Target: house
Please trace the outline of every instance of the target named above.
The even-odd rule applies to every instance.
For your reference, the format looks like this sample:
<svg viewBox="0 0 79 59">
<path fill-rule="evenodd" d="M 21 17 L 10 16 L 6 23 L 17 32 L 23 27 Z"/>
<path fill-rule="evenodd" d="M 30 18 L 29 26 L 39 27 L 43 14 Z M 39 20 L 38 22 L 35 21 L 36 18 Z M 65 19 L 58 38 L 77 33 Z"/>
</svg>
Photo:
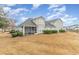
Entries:
<svg viewBox="0 0 79 59">
<path fill-rule="evenodd" d="M 30 18 L 28 19 L 21 24 L 19 25 L 22 29 L 24 35 L 27 34 L 36 34 L 43 33 L 43 30 L 58 30 L 63 28 L 63 23 L 61 19 L 56 19 L 48 21 L 45 21 L 45 18 L 41 16 L 40 17 L 32 18 L 34 19 Z"/>
<path fill-rule="evenodd" d="M 66 26 L 66 30 L 71 31 L 79 31 L 79 25 L 77 24 L 74 25 Z"/>
</svg>

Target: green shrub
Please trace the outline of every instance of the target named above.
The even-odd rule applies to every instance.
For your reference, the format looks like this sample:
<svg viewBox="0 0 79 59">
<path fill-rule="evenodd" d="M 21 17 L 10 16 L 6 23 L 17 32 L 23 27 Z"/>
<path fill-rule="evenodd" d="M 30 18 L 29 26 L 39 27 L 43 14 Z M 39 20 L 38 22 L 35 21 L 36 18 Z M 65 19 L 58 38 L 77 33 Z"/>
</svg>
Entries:
<svg viewBox="0 0 79 59">
<path fill-rule="evenodd" d="M 66 31 L 62 29 L 58 31 L 62 33 Z"/>
<path fill-rule="evenodd" d="M 57 30 L 43 30 L 43 33 L 46 34 L 50 34 L 57 33 Z"/>
<path fill-rule="evenodd" d="M 55 30 L 52 30 L 52 33 L 57 33 L 59 31 Z"/>
<path fill-rule="evenodd" d="M 10 33 L 15 33 L 15 30 L 11 30 Z"/>
<path fill-rule="evenodd" d="M 17 31 L 10 32 L 12 36 L 12 37 L 23 36 L 23 33 L 17 30 Z"/>
<path fill-rule="evenodd" d="M 12 37 L 17 37 L 17 32 L 13 33 L 11 33 Z"/>
<path fill-rule="evenodd" d="M 23 36 L 23 33 L 19 31 L 17 31 L 17 35 L 19 36 Z"/>
<path fill-rule="evenodd" d="M 43 30 L 43 33 L 46 34 L 52 34 L 52 31 L 50 30 Z"/>
</svg>

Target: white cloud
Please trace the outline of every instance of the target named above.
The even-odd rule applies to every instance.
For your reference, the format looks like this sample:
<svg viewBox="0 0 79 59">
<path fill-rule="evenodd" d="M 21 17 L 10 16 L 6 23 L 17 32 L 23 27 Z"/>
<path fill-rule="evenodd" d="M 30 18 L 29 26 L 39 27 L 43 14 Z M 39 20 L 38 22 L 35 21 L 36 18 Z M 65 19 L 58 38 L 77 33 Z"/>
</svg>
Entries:
<svg viewBox="0 0 79 59">
<path fill-rule="evenodd" d="M 78 19 L 79 18 L 68 15 L 64 15 L 61 19 L 65 22 L 74 21 Z"/>
<path fill-rule="evenodd" d="M 65 6 L 61 6 L 63 7 L 53 9 L 54 12 L 65 12 L 66 11 L 66 7 Z"/>
<path fill-rule="evenodd" d="M 63 16 L 63 14 L 59 12 L 60 13 L 56 13 L 48 16 L 47 18 L 48 20 L 52 19 L 59 18 L 62 16 Z"/>
<path fill-rule="evenodd" d="M 71 16 L 71 15 L 66 14 L 61 18 L 63 21 L 65 26 L 66 25 L 69 26 L 67 25 L 71 25 L 76 24 L 73 22 L 78 21 L 78 18 L 76 17 Z"/>
<path fill-rule="evenodd" d="M 47 14 L 48 15 L 50 15 L 49 11 Z"/>
<path fill-rule="evenodd" d="M 21 8 L 13 9 L 9 7 L 3 7 L 4 11 L 10 11 L 11 13 L 15 12 L 13 13 L 18 13 L 22 11 L 29 11 L 29 10 L 25 8 Z"/>
<path fill-rule="evenodd" d="M 48 9 L 56 8 L 62 6 L 62 4 L 50 4 Z"/>
<path fill-rule="evenodd" d="M 65 26 L 66 25 L 71 25 L 76 23 L 73 23 L 79 20 L 77 19 L 79 18 L 75 17 L 71 16 L 73 15 L 66 14 L 66 6 L 64 5 L 50 5 L 48 9 L 49 11 L 47 14 L 47 15 L 46 19 L 50 20 L 56 18 L 61 18 L 63 21 Z M 51 10 L 51 11 L 50 12 L 50 10 Z M 77 22 L 77 23 L 78 23 L 79 22 Z"/>
<path fill-rule="evenodd" d="M 29 18 L 27 17 L 22 16 L 21 18 L 20 16 L 20 21 L 19 21 L 15 24 L 18 25 L 22 23 L 23 22 Z"/>
<path fill-rule="evenodd" d="M 45 18 L 50 20 L 54 18 L 61 18 L 63 21 L 65 25 L 75 24 L 74 23 L 74 21 L 78 21 L 78 18 L 76 17 L 71 16 L 73 15 L 66 14 L 66 6 L 65 5 L 57 4 L 54 5 L 54 4 L 50 5 L 49 4 L 48 10 L 49 10 L 46 16 L 47 17 Z M 33 5 L 32 9 L 30 10 L 29 10 L 25 8 L 21 8 L 13 9 L 10 7 L 9 6 L 15 6 L 13 5 L 7 5 L 7 7 L 5 7 L 3 8 L 5 12 L 8 12 L 10 17 L 12 17 L 16 19 L 16 20 L 20 20 L 19 23 L 20 23 L 26 20 L 27 18 L 28 20 L 28 17 L 24 17 L 26 16 L 22 13 L 20 12 L 22 12 L 26 13 L 31 11 L 32 10 L 34 10 L 40 7 L 42 5 L 38 4 L 33 4 Z M 18 18 L 20 19 L 17 19 Z"/>
<path fill-rule="evenodd" d="M 24 21 L 29 18 L 27 17 L 21 17 L 21 20 Z"/>
<path fill-rule="evenodd" d="M 29 10 L 25 8 L 21 8 L 13 9 L 6 7 L 8 8 L 3 8 L 7 11 L 8 11 L 10 16 L 18 16 L 23 14 L 20 12 L 28 12 Z"/>
<path fill-rule="evenodd" d="M 32 10 L 36 9 L 40 6 L 42 5 L 40 4 L 32 4 L 33 8 L 32 6 Z"/>
<path fill-rule="evenodd" d="M 8 12 L 12 9 L 9 7 L 3 7 L 3 10 L 6 12 Z"/>
<path fill-rule="evenodd" d="M 59 8 L 57 7 L 53 9 L 50 9 L 53 11 L 49 11 L 47 14 L 47 19 L 58 18 L 61 16 L 63 16 L 66 10 L 66 8 L 67 7 L 63 6 Z"/>
<path fill-rule="evenodd" d="M 24 8 L 19 8 L 11 10 L 14 11 L 11 13 L 15 14 L 16 13 L 20 13 L 22 11 L 28 11 L 28 9 Z"/>
<path fill-rule="evenodd" d="M 1 7 L 8 7 L 15 6 L 17 4 L 0 4 Z"/>
<path fill-rule="evenodd" d="M 58 4 L 53 5 L 55 4 L 51 5 L 48 7 L 49 12 L 47 14 L 47 19 L 57 18 L 58 17 L 63 16 L 64 12 L 65 14 L 66 8 L 64 5 Z"/>
<path fill-rule="evenodd" d="M 17 4 L 4 4 L 7 6 L 15 6 Z"/>
<path fill-rule="evenodd" d="M 25 8 L 21 8 L 13 9 L 10 7 L 3 7 L 5 14 L 6 12 L 8 16 L 12 18 L 18 17 L 19 15 L 19 17 L 23 15 L 24 14 L 20 12 L 23 12 L 25 13 L 26 11 L 26 13 L 30 11 L 29 10 Z"/>
<path fill-rule="evenodd" d="M 8 13 L 8 16 L 11 18 L 16 20 L 18 25 L 20 23 L 22 22 L 26 19 L 28 18 L 24 16 L 27 16 L 23 14 L 29 12 L 29 10 L 25 8 L 19 8 L 13 9 L 10 7 L 5 7 L 3 8 L 6 13 Z"/>
</svg>

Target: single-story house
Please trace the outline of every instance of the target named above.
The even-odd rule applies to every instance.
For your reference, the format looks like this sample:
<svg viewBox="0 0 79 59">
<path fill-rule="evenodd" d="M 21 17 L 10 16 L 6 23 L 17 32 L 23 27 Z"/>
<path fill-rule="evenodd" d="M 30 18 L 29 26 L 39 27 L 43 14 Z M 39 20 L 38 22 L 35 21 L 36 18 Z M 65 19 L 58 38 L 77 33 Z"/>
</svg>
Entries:
<svg viewBox="0 0 79 59">
<path fill-rule="evenodd" d="M 41 16 L 40 17 L 32 18 L 30 18 L 25 21 L 21 24 L 19 25 L 22 29 L 22 31 L 24 35 L 27 34 L 36 34 L 43 33 L 43 30 L 58 30 L 63 28 L 63 23 L 61 19 L 57 19 L 46 21 L 45 22 L 45 18 Z"/>
</svg>

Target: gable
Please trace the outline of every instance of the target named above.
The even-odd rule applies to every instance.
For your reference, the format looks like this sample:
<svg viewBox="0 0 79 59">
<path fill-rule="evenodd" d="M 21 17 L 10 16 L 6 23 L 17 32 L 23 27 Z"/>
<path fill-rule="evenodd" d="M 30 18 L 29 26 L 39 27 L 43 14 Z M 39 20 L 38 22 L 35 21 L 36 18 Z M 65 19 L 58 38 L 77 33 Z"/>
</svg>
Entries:
<svg viewBox="0 0 79 59">
<path fill-rule="evenodd" d="M 49 23 L 51 22 L 46 21 L 45 24 L 46 29 L 48 27 L 49 28 L 53 28 L 51 27 L 55 28 L 56 27 L 52 24 Z"/>
<path fill-rule="evenodd" d="M 58 21 L 62 22 L 62 20 L 60 19 L 55 19 L 48 21 L 54 23 Z"/>
<path fill-rule="evenodd" d="M 56 26 L 58 24 L 63 24 L 62 20 L 60 19 L 56 19 L 48 21 L 51 22 L 49 23 Z"/>
<path fill-rule="evenodd" d="M 23 27 L 21 26 L 31 27 L 35 27 L 36 25 L 32 20 L 30 17 L 29 19 L 28 19 L 23 23 L 19 26 Z"/>
<path fill-rule="evenodd" d="M 45 21 L 44 17 L 40 17 L 42 16 L 35 18 L 34 17 L 33 22 L 37 25 L 45 25 Z"/>
</svg>

